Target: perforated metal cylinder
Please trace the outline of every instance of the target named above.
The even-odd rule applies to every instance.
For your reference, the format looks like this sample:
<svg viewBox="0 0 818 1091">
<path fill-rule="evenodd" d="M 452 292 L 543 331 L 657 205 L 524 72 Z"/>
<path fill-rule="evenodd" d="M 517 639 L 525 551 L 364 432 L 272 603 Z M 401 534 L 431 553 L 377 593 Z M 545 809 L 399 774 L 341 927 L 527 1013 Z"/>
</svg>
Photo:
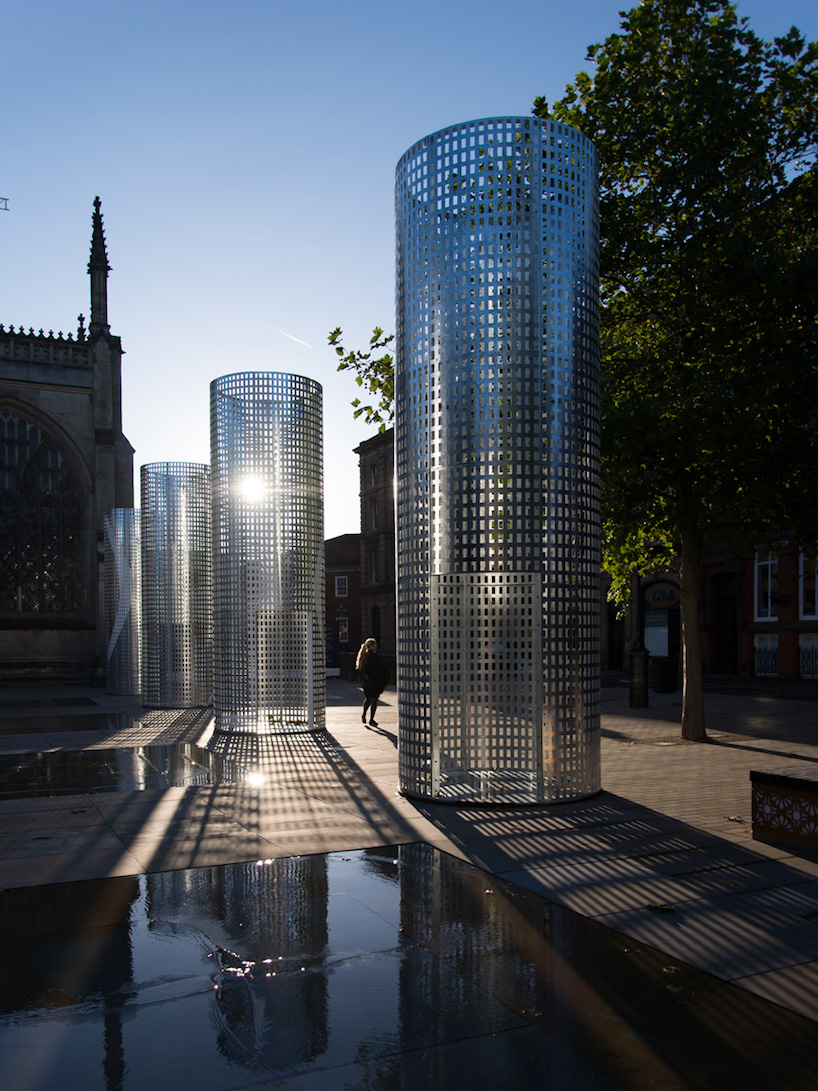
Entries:
<svg viewBox="0 0 818 1091">
<path fill-rule="evenodd" d="M 210 470 L 206 464 L 167 462 L 141 466 L 142 651 L 142 700 L 147 707 L 176 708 L 209 705 L 213 692 Z"/>
<path fill-rule="evenodd" d="M 278 733 L 322 729 L 325 723 L 324 572 L 322 466 L 322 386 L 310 379 L 286 373 L 253 372 L 222 376 L 211 383 L 211 432 L 215 649 L 215 728 L 224 732 Z"/>
<path fill-rule="evenodd" d="M 502 117 L 457 124 L 418 141 L 400 158 L 396 176 L 397 257 L 396 436 L 400 788 L 408 794 L 444 800 L 493 803 L 540 803 L 580 798 L 599 791 L 599 549 L 598 209 L 597 160 L 592 142 L 568 126 L 527 117 Z"/>
<path fill-rule="evenodd" d="M 140 693 L 141 566 L 140 549 L 140 509 L 111 509 L 104 517 L 104 595 L 107 644 L 106 665 L 106 685 L 108 693 L 136 695 Z"/>
</svg>

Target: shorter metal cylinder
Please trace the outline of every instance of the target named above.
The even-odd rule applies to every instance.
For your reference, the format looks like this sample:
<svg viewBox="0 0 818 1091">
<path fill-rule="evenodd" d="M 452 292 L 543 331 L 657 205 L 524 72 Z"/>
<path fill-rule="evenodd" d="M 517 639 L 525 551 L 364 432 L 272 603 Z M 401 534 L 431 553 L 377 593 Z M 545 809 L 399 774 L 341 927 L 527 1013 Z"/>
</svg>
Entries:
<svg viewBox="0 0 818 1091">
<path fill-rule="evenodd" d="M 158 463 L 141 466 L 142 646 L 142 703 L 149 707 L 174 708 L 202 706 L 211 703 L 213 686 L 212 653 L 212 600 L 209 466 L 189 463 Z"/>
</svg>

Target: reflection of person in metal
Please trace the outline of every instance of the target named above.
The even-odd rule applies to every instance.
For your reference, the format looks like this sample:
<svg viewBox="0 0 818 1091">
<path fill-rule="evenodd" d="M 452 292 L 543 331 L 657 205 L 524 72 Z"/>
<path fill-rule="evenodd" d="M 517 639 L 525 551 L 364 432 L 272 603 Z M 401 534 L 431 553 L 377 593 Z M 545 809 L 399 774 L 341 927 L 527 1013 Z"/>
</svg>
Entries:
<svg viewBox="0 0 818 1091">
<path fill-rule="evenodd" d="M 356 670 L 358 671 L 364 695 L 364 701 L 362 711 L 362 722 L 367 723 L 367 710 L 369 713 L 369 725 L 373 727 L 378 726 L 374 718 L 379 698 L 389 681 L 389 670 L 387 665 L 377 654 L 377 644 L 374 638 L 368 638 L 361 646 L 356 661 Z"/>
</svg>

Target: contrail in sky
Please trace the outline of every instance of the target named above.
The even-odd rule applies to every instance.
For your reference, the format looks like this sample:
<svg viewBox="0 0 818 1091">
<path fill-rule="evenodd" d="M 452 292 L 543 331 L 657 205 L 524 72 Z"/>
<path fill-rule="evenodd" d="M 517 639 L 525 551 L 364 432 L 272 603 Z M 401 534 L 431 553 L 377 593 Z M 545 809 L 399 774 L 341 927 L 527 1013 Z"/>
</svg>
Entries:
<svg viewBox="0 0 818 1091">
<path fill-rule="evenodd" d="M 296 337 L 277 327 L 270 325 L 269 328 L 271 328 L 283 335 L 296 342 L 303 345 L 308 348 L 313 349 L 313 346 L 302 340 Z"/>
</svg>

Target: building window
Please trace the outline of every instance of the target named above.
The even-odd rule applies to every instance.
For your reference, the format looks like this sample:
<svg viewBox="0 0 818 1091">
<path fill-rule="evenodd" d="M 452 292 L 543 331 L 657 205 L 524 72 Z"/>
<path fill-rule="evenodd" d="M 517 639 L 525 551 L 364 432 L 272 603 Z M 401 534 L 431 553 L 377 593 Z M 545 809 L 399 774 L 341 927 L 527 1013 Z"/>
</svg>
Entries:
<svg viewBox="0 0 818 1091">
<path fill-rule="evenodd" d="M 374 584 L 378 582 L 378 574 L 377 551 L 370 551 L 370 582 Z"/>
<path fill-rule="evenodd" d="M 348 576 L 335 576 L 335 597 L 348 597 Z"/>
<path fill-rule="evenodd" d="M 370 501 L 370 528 L 375 531 L 378 527 L 378 502 L 377 499 Z"/>
<path fill-rule="evenodd" d="M 757 552 L 755 562 L 755 620 L 777 620 L 778 568 L 778 562 L 777 555 L 771 552 L 764 554 Z"/>
<path fill-rule="evenodd" d="M 800 678 L 805 679 L 818 679 L 818 634 L 801 634 L 799 638 Z"/>
<path fill-rule="evenodd" d="M 81 608 L 83 499 L 79 480 L 58 444 L 39 425 L 10 409 L 0 409 L 0 614 L 80 612 Z"/>
<path fill-rule="evenodd" d="M 378 484 L 379 469 L 377 464 L 372 464 L 370 467 L 370 485 L 375 488 Z"/>
<path fill-rule="evenodd" d="M 348 618 L 344 617 L 337 618 L 338 634 L 338 639 L 340 644 L 349 644 L 349 623 Z"/>
<path fill-rule="evenodd" d="M 804 619 L 813 619 L 818 617 L 818 561 L 811 559 L 802 553 L 800 557 L 799 588 L 799 618 Z"/>
<path fill-rule="evenodd" d="M 778 634 L 755 634 L 754 643 L 755 676 L 760 677 L 778 677 Z"/>
</svg>

